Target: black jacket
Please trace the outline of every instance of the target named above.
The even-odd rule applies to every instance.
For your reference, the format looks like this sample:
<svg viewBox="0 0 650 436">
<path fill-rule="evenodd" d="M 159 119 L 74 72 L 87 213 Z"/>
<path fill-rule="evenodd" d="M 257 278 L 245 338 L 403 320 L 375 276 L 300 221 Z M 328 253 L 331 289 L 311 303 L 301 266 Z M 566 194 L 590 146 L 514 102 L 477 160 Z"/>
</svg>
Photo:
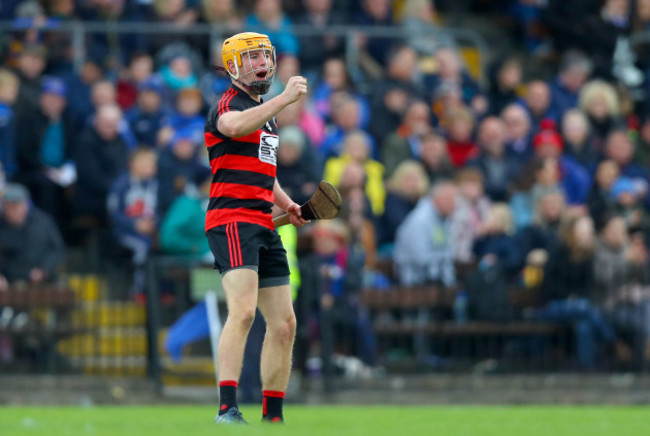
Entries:
<svg viewBox="0 0 650 436">
<path fill-rule="evenodd" d="M 5 221 L 4 216 L 0 217 L 0 272 L 11 282 L 22 280 L 29 280 L 30 271 L 34 268 L 39 268 L 44 270 L 48 273 L 48 277 L 52 278 L 57 268 L 63 263 L 65 256 L 65 248 L 63 240 L 54 222 L 47 214 L 36 208 L 32 207 L 23 226 L 16 227 Z"/>
<path fill-rule="evenodd" d="M 75 154 L 75 161 L 78 175 L 75 202 L 75 212 L 79 215 L 91 215 L 102 221 L 106 218 L 106 200 L 112 184 L 118 176 L 127 170 L 128 152 L 126 144 L 120 136 L 108 141 L 101 138 L 93 127 L 88 127 L 82 134 L 79 140 Z"/>
</svg>

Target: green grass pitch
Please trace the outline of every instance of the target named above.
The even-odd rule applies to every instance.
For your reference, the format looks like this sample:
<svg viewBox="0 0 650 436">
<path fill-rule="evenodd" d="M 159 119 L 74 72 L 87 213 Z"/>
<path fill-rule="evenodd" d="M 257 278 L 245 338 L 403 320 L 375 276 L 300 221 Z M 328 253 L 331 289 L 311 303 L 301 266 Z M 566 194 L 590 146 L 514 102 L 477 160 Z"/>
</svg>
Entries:
<svg viewBox="0 0 650 436">
<path fill-rule="evenodd" d="M 559 436 L 564 435 L 579 436 L 616 435 L 634 436 L 650 435 L 650 407 L 594 407 L 572 406 L 538 407 L 519 406 L 503 407 L 472 407 L 468 406 L 430 407 L 318 406 L 287 406 L 285 412 L 286 426 L 262 425 L 259 421 L 261 413 L 260 407 L 242 407 L 243 413 L 250 426 L 217 426 L 211 422 L 217 407 L 195 406 L 167 406 L 80 407 L 0 407 L 0 436 L 42 435 L 53 436 L 105 436 L 151 436 L 254 435 L 310 436 L 329 435 L 408 436 L 431 435 Z"/>
</svg>

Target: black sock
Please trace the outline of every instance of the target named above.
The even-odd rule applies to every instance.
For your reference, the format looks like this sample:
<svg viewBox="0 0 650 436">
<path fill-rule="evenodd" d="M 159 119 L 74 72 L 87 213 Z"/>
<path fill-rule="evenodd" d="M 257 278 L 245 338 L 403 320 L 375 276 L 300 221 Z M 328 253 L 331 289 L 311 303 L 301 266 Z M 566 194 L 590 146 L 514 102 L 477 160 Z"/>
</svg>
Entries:
<svg viewBox="0 0 650 436">
<path fill-rule="evenodd" d="M 272 421 L 283 421 L 283 401 L 285 393 L 280 391 L 269 391 L 265 390 L 263 393 L 263 418 Z"/>
<path fill-rule="evenodd" d="M 237 390 L 238 382 L 234 381 L 221 381 L 219 384 L 220 396 L 220 400 L 219 415 L 225 414 L 229 409 L 233 407 L 237 407 L 236 390 Z"/>
</svg>

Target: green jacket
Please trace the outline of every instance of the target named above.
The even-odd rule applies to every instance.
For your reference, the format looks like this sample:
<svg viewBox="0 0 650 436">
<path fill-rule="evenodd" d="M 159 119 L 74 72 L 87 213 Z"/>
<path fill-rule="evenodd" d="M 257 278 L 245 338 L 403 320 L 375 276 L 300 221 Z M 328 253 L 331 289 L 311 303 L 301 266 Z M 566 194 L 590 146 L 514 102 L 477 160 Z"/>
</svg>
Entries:
<svg viewBox="0 0 650 436">
<path fill-rule="evenodd" d="M 206 211 L 202 198 L 184 194 L 176 199 L 172 204 L 163 220 L 160 232 L 160 242 L 161 248 L 166 254 L 183 255 L 204 255 L 209 252 L 208 242 L 205 233 L 205 221 Z"/>
</svg>

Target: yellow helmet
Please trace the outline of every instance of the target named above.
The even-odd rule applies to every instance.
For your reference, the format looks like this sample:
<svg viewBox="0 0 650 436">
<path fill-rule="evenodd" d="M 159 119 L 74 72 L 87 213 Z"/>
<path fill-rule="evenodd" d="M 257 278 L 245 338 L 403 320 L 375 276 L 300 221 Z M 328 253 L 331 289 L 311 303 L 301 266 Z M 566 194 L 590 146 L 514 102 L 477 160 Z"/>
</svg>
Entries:
<svg viewBox="0 0 650 436">
<path fill-rule="evenodd" d="M 231 77 L 241 83 L 240 70 L 244 62 L 244 54 L 258 50 L 262 50 L 269 55 L 270 61 L 262 68 L 266 71 L 266 75 L 264 80 L 253 80 L 251 84 L 245 85 L 259 94 L 263 94 L 267 92 L 275 73 L 276 63 L 275 49 L 271 43 L 269 37 L 263 34 L 252 32 L 243 32 L 235 35 L 225 40 L 222 47 L 222 58 L 225 69 Z M 228 66 L 229 61 L 233 63 L 236 71 L 233 75 Z M 258 70 L 253 70 L 252 64 L 250 70 L 246 74 L 255 74 Z"/>
</svg>

